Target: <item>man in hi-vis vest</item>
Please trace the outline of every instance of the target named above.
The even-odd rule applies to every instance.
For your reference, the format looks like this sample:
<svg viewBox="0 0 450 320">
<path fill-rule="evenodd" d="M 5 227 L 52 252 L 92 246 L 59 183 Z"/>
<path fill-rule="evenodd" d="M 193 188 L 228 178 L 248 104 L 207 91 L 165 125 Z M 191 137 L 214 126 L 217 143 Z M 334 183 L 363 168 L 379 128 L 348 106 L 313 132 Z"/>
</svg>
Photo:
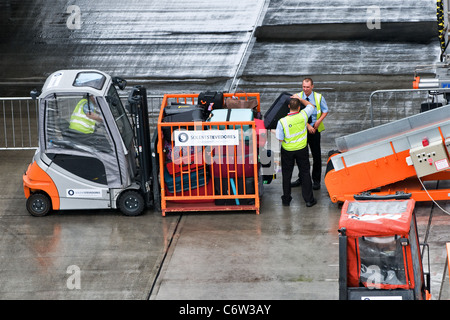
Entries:
<svg viewBox="0 0 450 320">
<path fill-rule="evenodd" d="M 70 119 L 70 123 L 69 128 L 84 134 L 92 134 L 95 130 L 95 126 L 97 122 L 103 120 L 100 116 L 96 111 L 96 106 L 95 99 L 92 95 L 88 98 L 84 98 L 79 101 L 72 114 Z"/>
<path fill-rule="evenodd" d="M 294 95 L 294 97 L 301 98 L 306 100 L 313 104 L 316 108 L 309 120 L 307 125 L 308 137 L 308 145 L 310 149 L 313 160 L 312 175 L 313 190 L 319 190 L 321 183 L 322 164 L 321 155 L 321 133 L 325 128 L 323 121 L 328 114 L 328 107 L 325 98 L 320 94 L 313 91 L 314 86 L 312 78 L 304 78 L 302 85 L 303 91 Z M 298 186 L 303 182 L 299 176 L 298 180 L 291 183 L 292 188 Z"/>
<path fill-rule="evenodd" d="M 282 201 L 283 206 L 289 206 L 292 199 L 291 192 L 291 180 L 295 162 L 299 167 L 299 174 L 302 180 L 302 195 L 307 207 L 311 207 L 317 203 L 313 195 L 310 171 L 309 154 L 307 146 L 307 130 L 306 126 L 309 118 L 315 109 L 314 105 L 303 99 L 291 98 L 289 102 L 289 107 L 290 111 L 288 115 L 278 121 L 276 131 L 276 136 L 281 142 L 281 157 L 282 179 L 283 190 Z M 299 108 L 301 104 L 306 105 L 304 109 Z"/>
</svg>

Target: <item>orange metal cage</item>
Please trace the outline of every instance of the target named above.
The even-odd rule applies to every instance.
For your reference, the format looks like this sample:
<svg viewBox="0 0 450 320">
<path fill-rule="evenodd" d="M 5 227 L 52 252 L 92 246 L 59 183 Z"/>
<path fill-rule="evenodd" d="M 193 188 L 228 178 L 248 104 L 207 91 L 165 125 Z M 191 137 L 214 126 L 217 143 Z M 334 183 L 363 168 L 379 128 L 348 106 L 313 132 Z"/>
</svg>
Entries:
<svg viewBox="0 0 450 320">
<path fill-rule="evenodd" d="M 158 137 L 157 150 L 159 161 L 161 208 L 163 217 L 168 212 L 223 211 L 252 210 L 259 214 L 260 203 L 259 192 L 259 167 L 256 129 L 254 121 L 188 122 L 163 122 L 164 116 L 164 109 L 170 102 L 197 105 L 198 94 L 166 94 L 163 99 L 158 119 Z M 169 143 L 164 137 L 163 129 L 170 128 L 171 137 L 176 130 L 181 130 L 187 128 L 191 131 L 199 131 L 206 132 L 224 127 L 238 132 L 238 145 L 201 145 L 177 147 L 171 138 Z M 233 95 L 247 99 L 251 97 L 258 100 L 257 112 L 260 110 L 260 98 L 259 93 L 224 93 L 224 99 Z"/>
</svg>

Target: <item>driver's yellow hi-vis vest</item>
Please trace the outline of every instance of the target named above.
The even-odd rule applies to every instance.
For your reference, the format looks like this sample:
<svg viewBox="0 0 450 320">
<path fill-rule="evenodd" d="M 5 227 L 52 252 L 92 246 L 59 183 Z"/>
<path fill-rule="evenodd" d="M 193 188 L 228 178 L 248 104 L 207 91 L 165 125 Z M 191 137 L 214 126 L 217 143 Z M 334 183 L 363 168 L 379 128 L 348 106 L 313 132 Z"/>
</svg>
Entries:
<svg viewBox="0 0 450 320">
<path fill-rule="evenodd" d="M 80 132 L 86 134 L 90 134 L 94 132 L 95 131 L 95 127 L 96 121 L 87 117 L 83 109 L 84 105 L 88 102 L 87 99 L 81 99 L 75 108 L 74 111 L 71 116 L 69 128 Z"/>
<path fill-rule="evenodd" d="M 322 113 L 321 110 L 321 103 L 322 95 L 316 92 L 312 92 L 314 93 L 314 97 L 317 113 L 317 119 L 319 119 Z M 323 122 L 321 122 L 318 128 L 318 132 L 324 131 L 325 127 Z M 302 91 L 297 95 L 300 97 L 302 97 L 303 93 L 303 91 Z"/>
<path fill-rule="evenodd" d="M 298 113 L 299 114 L 290 115 L 280 119 L 284 132 L 284 139 L 282 142 L 282 147 L 287 151 L 294 151 L 302 149 L 307 146 L 307 131 L 306 126 L 308 119 L 308 114 L 303 110 Z"/>
</svg>

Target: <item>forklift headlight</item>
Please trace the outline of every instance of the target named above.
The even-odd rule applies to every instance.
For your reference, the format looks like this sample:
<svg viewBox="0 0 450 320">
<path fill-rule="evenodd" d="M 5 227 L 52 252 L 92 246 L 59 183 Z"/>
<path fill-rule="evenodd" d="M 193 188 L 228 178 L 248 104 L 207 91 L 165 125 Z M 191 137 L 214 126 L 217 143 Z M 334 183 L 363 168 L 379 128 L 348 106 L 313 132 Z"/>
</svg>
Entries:
<svg viewBox="0 0 450 320">
<path fill-rule="evenodd" d="M 409 244 L 409 240 L 406 238 L 401 238 L 400 241 L 401 245 L 404 246 L 408 246 Z"/>
</svg>

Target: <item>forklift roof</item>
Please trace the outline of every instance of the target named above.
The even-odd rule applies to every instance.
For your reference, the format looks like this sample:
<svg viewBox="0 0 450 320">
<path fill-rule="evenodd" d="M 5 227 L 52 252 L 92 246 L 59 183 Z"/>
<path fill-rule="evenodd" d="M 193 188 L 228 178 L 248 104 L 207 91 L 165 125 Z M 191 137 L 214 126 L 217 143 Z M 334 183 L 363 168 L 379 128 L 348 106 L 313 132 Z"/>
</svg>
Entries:
<svg viewBox="0 0 450 320">
<path fill-rule="evenodd" d="M 339 228 L 346 228 L 347 235 L 353 237 L 368 236 L 379 236 L 408 235 L 410 228 L 412 214 L 415 202 L 412 198 L 408 200 L 385 200 L 363 201 L 345 201 L 341 213 L 341 217 L 339 223 Z"/>
<path fill-rule="evenodd" d="M 98 96 L 106 95 L 105 91 L 106 91 L 111 80 L 110 76 L 100 71 L 94 70 L 61 70 L 55 72 L 48 77 L 42 89 L 41 99 L 51 93 L 55 93 L 59 92 L 70 93 L 83 91 Z"/>
</svg>

